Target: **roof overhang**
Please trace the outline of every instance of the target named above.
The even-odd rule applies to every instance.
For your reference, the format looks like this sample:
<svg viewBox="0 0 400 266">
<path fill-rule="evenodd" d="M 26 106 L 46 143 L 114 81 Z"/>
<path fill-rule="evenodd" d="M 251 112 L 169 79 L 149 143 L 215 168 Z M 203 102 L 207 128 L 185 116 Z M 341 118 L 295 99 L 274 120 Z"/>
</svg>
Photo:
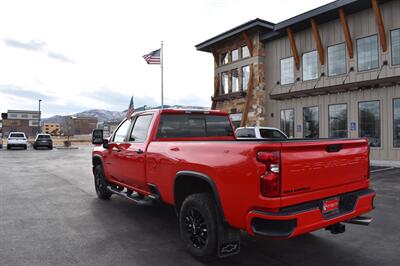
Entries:
<svg viewBox="0 0 400 266">
<path fill-rule="evenodd" d="M 250 21 L 229 30 L 214 37 L 196 45 L 196 49 L 200 51 L 211 52 L 211 50 L 212 46 L 231 37 L 235 36 L 243 32 L 254 28 L 258 28 L 262 30 L 263 33 L 265 33 L 273 30 L 275 24 L 258 18 L 255 19 Z"/>
<path fill-rule="evenodd" d="M 371 8 L 371 1 L 363 0 L 337 0 L 299 15 L 283 21 L 278 23 L 274 26 L 274 31 L 265 33 L 261 37 L 261 41 L 268 41 L 287 35 L 287 28 L 289 27 L 295 32 L 301 31 L 311 27 L 310 21 L 312 17 L 314 19 L 320 24 L 325 23 L 339 18 L 338 10 L 342 7 L 346 14 L 349 15 L 366 9 Z M 382 4 L 392 0 L 380 0 L 379 3 Z"/>
</svg>

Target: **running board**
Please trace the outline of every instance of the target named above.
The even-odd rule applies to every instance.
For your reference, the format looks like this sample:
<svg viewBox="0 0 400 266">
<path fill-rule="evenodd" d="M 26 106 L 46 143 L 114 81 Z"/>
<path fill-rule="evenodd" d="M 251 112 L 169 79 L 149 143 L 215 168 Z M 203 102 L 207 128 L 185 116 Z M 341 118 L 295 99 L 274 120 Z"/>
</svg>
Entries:
<svg viewBox="0 0 400 266">
<path fill-rule="evenodd" d="M 368 217 L 359 216 L 354 218 L 353 218 L 343 222 L 345 222 L 345 223 L 361 225 L 367 226 L 368 225 L 372 222 L 372 218 Z"/>
<path fill-rule="evenodd" d="M 119 191 L 116 189 L 110 186 L 107 186 L 107 190 L 117 195 L 132 201 L 138 205 L 144 206 L 148 206 L 153 205 L 153 202 L 151 197 L 146 197 L 140 198 L 132 196 L 131 195 L 126 193 L 126 192 Z M 149 196 L 151 196 L 150 194 Z"/>
</svg>

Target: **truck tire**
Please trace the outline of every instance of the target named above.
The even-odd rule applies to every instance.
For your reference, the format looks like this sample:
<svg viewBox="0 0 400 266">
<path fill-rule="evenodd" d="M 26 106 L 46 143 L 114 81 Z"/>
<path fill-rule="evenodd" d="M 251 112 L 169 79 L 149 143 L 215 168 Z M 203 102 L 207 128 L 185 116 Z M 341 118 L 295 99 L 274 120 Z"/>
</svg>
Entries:
<svg viewBox="0 0 400 266">
<path fill-rule="evenodd" d="M 98 198 L 104 200 L 110 199 L 110 198 L 112 194 L 111 192 L 107 190 L 107 181 L 106 183 L 105 177 L 102 166 L 100 165 L 96 165 L 94 171 L 94 181 L 96 193 Z"/>
<path fill-rule="evenodd" d="M 186 247 L 192 256 L 201 261 L 205 262 L 217 259 L 218 234 L 217 227 L 217 211 L 215 207 L 215 201 L 211 194 L 207 193 L 190 194 L 183 202 L 179 214 L 179 223 L 181 236 Z"/>
<path fill-rule="evenodd" d="M 11 149 L 11 145 L 7 145 L 7 150 L 10 150 Z"/>
</svg>

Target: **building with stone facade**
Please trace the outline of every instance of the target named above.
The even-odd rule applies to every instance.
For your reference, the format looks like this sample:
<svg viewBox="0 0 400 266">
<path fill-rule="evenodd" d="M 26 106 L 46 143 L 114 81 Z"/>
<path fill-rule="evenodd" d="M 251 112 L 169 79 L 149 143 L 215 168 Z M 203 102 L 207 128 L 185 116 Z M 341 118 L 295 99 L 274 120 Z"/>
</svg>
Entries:
<svg viewBox="0 0 400 266">
<path fill-rule="evenodd" d="M 197 45 L 198 50 L 213 54 L 215 76 L 212 108 L 229 112 L 236 126 L 266 125 L 280 128 L 289 136 L 295 138 L 341 138 L 368 137 L 371 148 L 371 159 L 378 160 L 400 161 L 400 0 L 338 0 L 276 24 L 259 19 L 252 20 Z"/>
</svg>

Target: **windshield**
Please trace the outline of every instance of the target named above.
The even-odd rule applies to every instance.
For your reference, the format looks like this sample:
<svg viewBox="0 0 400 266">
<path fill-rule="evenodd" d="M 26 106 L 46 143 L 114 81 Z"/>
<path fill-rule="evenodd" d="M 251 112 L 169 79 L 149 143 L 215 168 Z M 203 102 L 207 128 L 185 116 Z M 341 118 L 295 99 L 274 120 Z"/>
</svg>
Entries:
<svg viewBox="0 0 400 266">
<path fill-rule="evenodd" d="M 52 138 L 48 135 L 38 135 L 37 139 L 39 139 L 44 140 L 45 138 L 45 140 L 50 139 Z"/>
<path fill-rule="evenodd" d="M 12 138 L 25 138 L 24 134 L 20 133 L 11 133 L 9 137 Z"/>
</svg>

